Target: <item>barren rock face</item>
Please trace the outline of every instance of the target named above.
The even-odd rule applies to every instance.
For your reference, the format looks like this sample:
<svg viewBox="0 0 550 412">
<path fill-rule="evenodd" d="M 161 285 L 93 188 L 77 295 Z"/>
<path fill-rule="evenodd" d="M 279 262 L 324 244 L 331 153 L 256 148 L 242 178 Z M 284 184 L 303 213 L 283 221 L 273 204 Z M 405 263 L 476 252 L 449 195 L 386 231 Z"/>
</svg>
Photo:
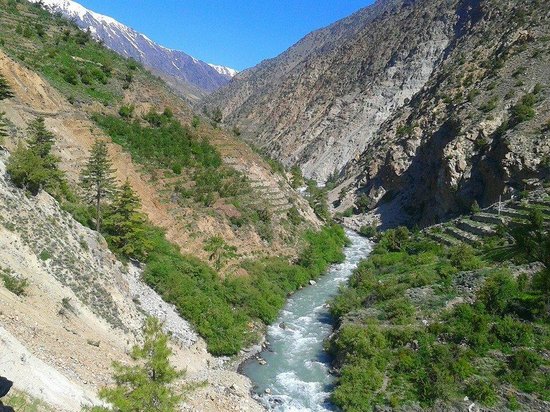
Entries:
<svg viewBox="0 0 550 412">
<path fill-rule="evenodd" d="M 377 207 L 388 204 L 409 222 L 426 225 L 468 210 L 474 201 L 485 206 L 526 188 L 525 179 L 543 179 L 548 177 L 549 163 L 548 121 L 550 117 L 549 96 L 546 85 L 550 84 L 549 56 L 547 51 L 550 5 L 545 2 L 529 2 L 523 5 L 516 2 L 494 0 L 462 5 L 463 28 L 450 44 L 443 59 L 421 91 L 406 105 L 384 122 L 358 161 L 348 164 L 345 174 L 349 180 L 354 175 L 354 184 L 345 186 L 357 194 L 366 194 Z"/>
<path fill-rule="evenodd" d="M 372 208 L 391 211 L 390 216 L 380 212 L 382 221 L 428 224 L 468 210 L 475 199 L 481 206 L 494 202 L 501 195 L 522 189 L 523 179 L 544 177 L 548 172 L 548 122 L 550 118 L 547 87 L 550 83 L 548 45 L 550 3 L 536 0 L 520 3 L 510 0 L 397 0 L 382 1 L 324 29 L 312 33 L 280 56 L 242 73 L 227 86 L 206 100 L 207 105 L 222 108 L 227 124 L 237 124 L 247 138 L 287 165 L 299 164 L 306 176 L 322 182 L 336 175 L 339 185 L 330 196 L 339 212 L 353 206 L 358 196 L 366 195 Z M 518 121 L 514 113 L 525 112 L 522 101 L 530 93 L 534 96 L 527 109 L 531 113 Z"/>
<path fill-rule="evenodd" d="M 306 176 L 324 181 L 335 172 L 340 172 L 347 163 L 356 158 L 364 151 L 382 123 L 425 85 L 453 36 L 455 0 L 438 0 L 434 1 L 382 1 L 324 29 L 314 32 L 283 54 L 241 74 L 228 86 L 205 101 L 210 107 L 221 106 L 227 123 L 237 123 L 249 140 L 268 149 L 270 153 L 288 165 L 299 163 Z"/>
</svg>

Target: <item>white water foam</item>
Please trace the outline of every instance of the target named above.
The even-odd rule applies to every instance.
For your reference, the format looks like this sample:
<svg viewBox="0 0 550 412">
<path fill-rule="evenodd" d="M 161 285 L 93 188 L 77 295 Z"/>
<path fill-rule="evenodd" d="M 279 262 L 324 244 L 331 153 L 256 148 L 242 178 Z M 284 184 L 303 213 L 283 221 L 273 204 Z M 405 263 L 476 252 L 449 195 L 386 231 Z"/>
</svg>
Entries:
<svg viewBox="0 0 550 412">
<path fill-rule="evenodd" d="M 330 374 L 330 360 L 323 349 L 323 342 L 332 332 L 332 322 L 326 302 L 336 294 L 340 285 L 347 280 L 361 259 L 367 257 L 372 247 L 371 242 L 349 231 L 348 236 L 353 243 L 345 249 L 346 260 L 341 264 L 335 265 L 314 285 L 299 291 L 291 297 L 275 323 L 269 327 L 267 339 L 270 344 L 270 350 L 262 353 L 261 357 L 268 361 L 266 366 L 252 361 L 244 367 L 245 374 L 250 377 L 256 386 L 256 391 L 262 403 L 270 410 L 278 412 L 322 412 L 334 410 L 333 406 L 328 402 L 334 379 Z"/>
</svg>

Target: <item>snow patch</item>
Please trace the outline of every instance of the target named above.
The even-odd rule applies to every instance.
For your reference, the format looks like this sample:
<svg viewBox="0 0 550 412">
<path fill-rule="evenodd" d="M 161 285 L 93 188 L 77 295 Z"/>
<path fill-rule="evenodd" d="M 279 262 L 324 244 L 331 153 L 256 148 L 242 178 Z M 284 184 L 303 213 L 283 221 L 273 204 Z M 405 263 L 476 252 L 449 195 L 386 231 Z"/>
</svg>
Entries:
<svg viewBox="0 0 550 412">
<path fill-rule="evenodd" d="M 220 74 L 225 75 L 231 77 L 233 77 L 239 73 L 237 70 L 224 66 L 217 65 L 208 63 L 208 65 L 218 72 Z"/>
</svg>

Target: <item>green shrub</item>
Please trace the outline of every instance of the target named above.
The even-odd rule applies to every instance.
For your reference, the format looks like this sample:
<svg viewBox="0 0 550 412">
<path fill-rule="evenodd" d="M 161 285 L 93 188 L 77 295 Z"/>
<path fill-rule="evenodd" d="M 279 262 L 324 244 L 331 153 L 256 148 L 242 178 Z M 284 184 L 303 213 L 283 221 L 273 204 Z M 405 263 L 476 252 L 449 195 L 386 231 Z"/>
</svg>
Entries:
<svg viewBox="0 0 550 412">
<path fill-rule="evenodd" d="M 12 154 L 8 160 L 6 167 L 7 171 L 15 185 L 26 190 L 35 195 L 42 189 L 46 190 L 55 197 L 67 193 L 68 189 L 63 173 L 57 167 L 58 160 L 54 156 L 48 155 L 44 157 L 41 156 L 33 150 L 23 147 L 21 144 Z"/>
<path fill-rule="evenodd" d="M 375 237 L 377 234 L 377 228 L 373 225 L 362 225 L 358 233 L 366 237 L 371 238 Z"/>
<path fill-rule="evenodd" d="M 24 278 L 20 278 L 13 275 L 4 271 L 4 273 L 0 273 L 0 277 L 3 281 L 5 287 L 11 292 L 18 296 L 26 296 L 26 290 L 28 286 L 28 280 Z"/>
<path fill-rule="evenodd" d="M 511 109 L 511 114 L 510 123 L 512 127 L 529 120 L 533 119 L 536 113 L 535 112 L 534 107 L 536 100 L 535 96 L 532 94 L 527 94 L 515 105 Z"/>
<path fill-rule="evenodd" d="M 496 338 L 501 342 L 502 342 L 513 347 L 518 346 L 530 346 L 534 341 L 534 335 L 531 326 L 514 319 L 511 315 L 507 315 L 502 318 L 499 318 L 495 323 L 492 328 Z"/>
<path fill-rule="evenodd" d="M 120 107 L 119 111 L 119 115 L 123 118 L 127 119 L 132 117 L 135 109 L 136 108 L 132 105 L 124 105 Z"/>
<path fill-rule="evenodd" d="M 485 306 L 488 312 L 497 315 L 505 315 L 507 312 L 513 304 L 518 294 L 518 288 L 516 280 L 513 277 L 508 271 L 499 270 L 488 277 L 478 294 L 478 298 Z"/>
<path fill-rule="evenodd" d="M 51 259 L 52 255 L 51 252 L 45 249 L 39 254 L 39 258 L 43 261 L 47 261 L 47 260 Z"/>
<path fill-rule="evenodd" d="M 476 255 L 475 251 L 471 246 L 461 243 L 462 244 L 453 247 L 449 249 L 448 255 L 450 263 L 456 268 L 460 270 L 472 270 L 480 268 L 483 264 L 480 258 Z"/>
<path fill-rule="evenodd" d="M 394 299 L 387 302 L 382 306 L 384 310 L 386 318 L 395 324 L 405 324 L 410 323 L 411 319 L 415 312 L 414 308 L 411 304 L 408 299 L 404 298 L 400 298 L 398 299 Z"/>
<path fill-rule="evenodd" d="M 520 349 L 511 356 L 509 363 L 510 368 L 514 371 L 519 373 L 523 378 L 528 377 L 534 374 L 541 366 L 542 362 L 539 356 L 531 351 L 524 349 Z"/>
<path fill-rule="evenodd" d="M 373 363 L 362 359 L 359 363 L 346 366 L 342 369 L 338 381 L 338 385 L 331 397 L 332 401 L 338 405 L 344 410 L 351 411 L 365 411 L 372 410 L 375 404 L 377 391 L 380 389 L 384 381 L 384 375 Z"/>
<path fill-rule="evenodd" d="M 490 406 L 495 404 L 497 399 L 497 395 L 494 388 L 494 383 L 481 378 L 476 378 L 467 384 L 466 392 L 471 399 L 484 405 Z"/>
<path fill-rule="evenodd" d="M 400 251 L 404 249 L 408 242 L 410 238 L 410 234 L 409 230 L 405 227 L 402 226 L 395 229 L 390 229 L 384 232 L 381 237 L 379 241 L 379 246 L 391 252 Z"/>
</svg>

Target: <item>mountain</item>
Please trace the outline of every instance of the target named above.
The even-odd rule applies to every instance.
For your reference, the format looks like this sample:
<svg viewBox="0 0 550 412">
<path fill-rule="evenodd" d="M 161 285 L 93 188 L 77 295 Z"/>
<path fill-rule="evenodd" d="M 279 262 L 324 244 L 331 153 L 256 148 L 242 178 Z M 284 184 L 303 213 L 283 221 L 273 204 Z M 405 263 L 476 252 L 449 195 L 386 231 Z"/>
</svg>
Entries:
<svg viewBox="0 0 550 412">
<path fill-rule="evenodd" d="M 211 92 L 228 83 L 231 78 L 238 72 L 233 69 L 222 66 L 205 63 L 181 51 L 166 48 L 156 43 L 144 35 L 110 17 L 96 13 L 71 0 L 29 0 L 34 3 L 39 3 L 52 12 L 61 14 L 75 23 L 84 30 L 89 30 L 91 34 L 109 48 L 125 57 L 131 58 L 141 63 L 147 68 L 164 78 L 174 87 L 189 97 L 193 99 Z"/>
<path fill-rule="evenodd" d="M 453 18 L 453 11 L 449 2 L 438 1 L 424 17 L 410 1 L 381 1 L 325 28 L 310 34 L 279 56 L 241 73 L 227 86 L 205 99 L 206 104 L 213 108 L 220 105 L 226 122 L 238 125 L 245 138 L 252 138 L 255 144 L 266 148 L 270 154 L 288 165 L 299 164 L 306 176 L 324 182 L 335 171 L 339 172 L 348 162 L 361 154 L 380 124 L 408 99 L 421 89 L 441 57 L 452 36 L 452 28 L 444 22 Z"/>
<path fill-rule="evenodd" d="M 283 306 L 287 294 L 320 275 L 326 266 L 341 255 L 332 249 L 344 245 L 343 232 L 333 226 L 324 228 L 307 201 L 293 189 L 284 171 L 267 162 L 243 142 L 192 112 L 188 104 L 139 64 L 133 64 L 94 41 L 71 22 L 24 1 L 0 0 L 0 225 L 0 351 L 5 362 L 0 362 L 0 374 L 13 380 L 18 399 L 23 392 L 49 405 L 23 406 L 13 398 L 1 399 L 18 410 L 80 411 L 83 405 L 96 402 L 99 388 L 113 384 L 111 361 L 131 363 L 131 347 L 142 339 L 141 327 L 145 316 L 155 316 L 164 322 L 176 347 L 170 362 L 188 373 L 181 383 L 192 390 L 181 410 L 217 411 L 222 410 L 257 411 L 262 408 L 251 398 L 251 382 L 234 370 L 233 359 L 214 357 L 221 354 L 236 355 L 240 349 L 252 345 Z M 132 186 L 140 212 L 136 220 L 146 221 L 148 252 L 139 265 L 121 255 L 108 235 L 91 230 L 91 217 L 80 188 L 80 175 L 96 141 L 106 142 L 116 181 Z M 20 155 L 33 155 L 26 144 L 29 138 L 28 125 L 38 121 L 53 135 L 52 155 L 31 166 Z M 43 181 L 32 194 L 26 190 L 34 177 L 56 180 Z M 47 158 L 49 173 L 35 173 Z M 101 207 L 105 224 L 111 201 Z"/>
<path fill-rule="evenodd" d="M 355 14 L 307 36 L 281 55 L 239 74 L 225 87 L 204 99 L 204 104 L 211 109 L 221 107 L 225 123 L 238 126 L 245 138 L 288 166 L 297 164 L 306 176 L 337 187 L 329 194 L 337 211 L 376 212 L 374 217 L 386 224 L 410 223 L 428 224 L 468 210 L 473 202 L 486 205 L 521 191 L 527 179 L 544 177 L 548 172 L 548 107 L 549 61 L 548 48 L 550 3 L 534 0 L 520 3 L 508 0 L 381 0 Z"/>
</svg>

